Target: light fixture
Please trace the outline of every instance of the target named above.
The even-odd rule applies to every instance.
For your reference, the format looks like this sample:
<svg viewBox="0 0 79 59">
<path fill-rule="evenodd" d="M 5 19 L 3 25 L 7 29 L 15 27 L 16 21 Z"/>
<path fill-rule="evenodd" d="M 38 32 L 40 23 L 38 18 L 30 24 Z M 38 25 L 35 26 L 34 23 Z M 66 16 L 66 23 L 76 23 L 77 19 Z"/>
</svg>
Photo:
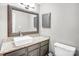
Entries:
<svg viewBox="0 0 79 59">
<path fill-rule="evenodd" d="M 30 4 L 26 3 L 27 4 L 23 3 L 19 3 L 27 9 L 31 9 L 29 8 L 34 9 L 35 9 L 35 4 L 33 3 L 28 3 Z"/>
</svg>

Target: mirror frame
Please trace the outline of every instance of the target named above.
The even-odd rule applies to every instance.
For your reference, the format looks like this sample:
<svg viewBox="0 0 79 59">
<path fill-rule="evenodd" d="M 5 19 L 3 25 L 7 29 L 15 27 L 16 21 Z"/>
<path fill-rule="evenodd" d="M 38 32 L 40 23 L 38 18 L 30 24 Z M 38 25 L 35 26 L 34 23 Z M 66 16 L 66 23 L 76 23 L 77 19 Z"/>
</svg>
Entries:
<svg viewBox="0 0 79 59">
<path fill-rule="evenodd" d="M 17 33 L 12 33 L 12 10 L 20 11 L 26 13 L 37 15 L 37 31 L 26 32 L 22 32 L 23 35 L 31 34 L 35 34 L 39 33 L 39 14 L 34 12 L 25 10 L 20 8 L 9 5 L 7 7 L 8 11 L 7 9 L 8 13 L 7 11 L 8 15 L 8 37 L 15 36 L 19 36 L 19 35 L 18 31 Z"/>
</svg>

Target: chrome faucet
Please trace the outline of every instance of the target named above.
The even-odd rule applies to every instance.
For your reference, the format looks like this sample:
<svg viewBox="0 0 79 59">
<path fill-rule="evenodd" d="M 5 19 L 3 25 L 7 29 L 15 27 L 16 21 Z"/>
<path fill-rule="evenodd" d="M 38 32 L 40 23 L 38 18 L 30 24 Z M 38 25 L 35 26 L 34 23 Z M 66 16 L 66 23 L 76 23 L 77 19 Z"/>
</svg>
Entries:
<svg viewBox="0 0 79 59">
<path fill-rule="evenodd" d="M 22 32 L 20 30 L 19 32 L 19 36 L 23 36 Z"/>
</svg>

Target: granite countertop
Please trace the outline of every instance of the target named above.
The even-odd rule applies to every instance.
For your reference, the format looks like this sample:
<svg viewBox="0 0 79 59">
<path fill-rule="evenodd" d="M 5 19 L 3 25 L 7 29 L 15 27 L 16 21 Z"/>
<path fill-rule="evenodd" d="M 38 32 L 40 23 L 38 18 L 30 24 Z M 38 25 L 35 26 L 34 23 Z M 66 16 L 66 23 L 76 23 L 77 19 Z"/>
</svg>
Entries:
<svg viewBox="0 0 79 59">
<path fill-rule="evenodd" d="M 15 46 L 13 39 L 15 37 L 6 38 L 11 40 L 4 41 L 1 48 L 0 55 L 2 55 L 9 52 L 22 48 L 27 47 L 34 44 L 47 40 L 49 40 L 49 37 L 43 36 L 31 36 L 33 37 L 33 41 L 30 43 L 28 43 L 24 45 L 19 46 Z"/>
</svg>

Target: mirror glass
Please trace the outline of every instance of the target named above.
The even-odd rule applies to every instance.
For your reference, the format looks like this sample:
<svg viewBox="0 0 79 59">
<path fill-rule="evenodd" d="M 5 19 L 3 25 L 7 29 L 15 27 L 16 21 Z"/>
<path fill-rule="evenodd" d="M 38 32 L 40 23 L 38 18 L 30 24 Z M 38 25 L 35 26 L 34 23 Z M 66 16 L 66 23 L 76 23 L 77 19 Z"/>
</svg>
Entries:
<svg viewBox="0 0 79 59">
<path fill-rule="evenodd" d="M 15 10 L 12 10 L 12 33 L 23 32 L 28 32 L 37 31 L 37 15 L 23 12 Z"/>
</svg>

